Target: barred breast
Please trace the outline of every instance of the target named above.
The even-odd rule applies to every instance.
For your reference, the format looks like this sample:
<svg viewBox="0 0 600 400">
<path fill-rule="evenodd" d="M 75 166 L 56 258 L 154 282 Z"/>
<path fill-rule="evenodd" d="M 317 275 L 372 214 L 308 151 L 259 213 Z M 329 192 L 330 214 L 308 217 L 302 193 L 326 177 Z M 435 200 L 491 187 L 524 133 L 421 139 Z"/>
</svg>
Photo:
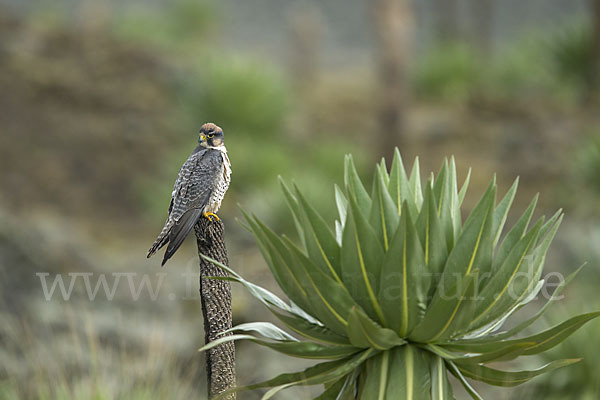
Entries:
<svg viewBox="0 0 600 400">
<path fill-rule="evenodd" d="M 228 189 L 230 183 L 231 167 L 230 161 L 228 157 L 226 149 L 224 145 L 223 147 L 217 149 L 221 152 L 222 160 L 222 173 L 220 173 L 218 178 L 216 182 L 212 193 L 206 208 L 206 211 L 216 213 L 220 207 L 222 199 L 224 198 L 225 194 Z"/>
</svg>

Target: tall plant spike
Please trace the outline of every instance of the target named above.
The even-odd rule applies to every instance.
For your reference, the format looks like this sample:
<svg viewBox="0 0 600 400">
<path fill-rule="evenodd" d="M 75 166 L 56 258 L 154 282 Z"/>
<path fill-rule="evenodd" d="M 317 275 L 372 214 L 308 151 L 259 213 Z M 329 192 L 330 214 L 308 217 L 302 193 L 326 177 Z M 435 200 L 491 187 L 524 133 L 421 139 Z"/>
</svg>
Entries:
<svg viewBox="0 0 600 400">
<path fill-rule="evenodd" d="M 459 189 L 455 158 L 444 160 L 437 176 L 432 173 L 426 182 L 422 182 L 418 158 L 408 175 L 397 148 L 388 172 L 384 159 L 375 168 L 370 195 L 361 180 L 350 155 L 345 158 L 344 184 L 333 186 L 337 216 L 321 215 L 297 187 L 280 183 L 297 231 L 298 241 L 273 232 L 257 217 L 244 212 L 247 226 L 253 234 L 270 269 L 289 302 L 246 280 L 222 264 L 212 261 L 229 272 L 230 279 L 243 285 L 280 320 L 287 331 L 267 323 L 246 323 L 233 328 L 220 338 L 206 345 L 203 350 L 236 340 L 248 340 L 291 357 L 316 359 L 317 364 L 302 371 L 282 374 L 266 381 L 236 388 L 229 391 L 268 389 L 262 399 L 269 399 L 289 387 L 297 385 L 323 385 L 323 392 L 317 399 L 361 400 L 424 399 L 441 400 L 454 399 L 449 377 L 453 375 L 473 399 L 482 398 L 468 381 L 475 380 L 492 385 L 509 387 L 524 383 L 537 376 L 574 363 L 577 359 L 557 360 L 533 370 L 503 371 L 487 364 L 541 353 L 559 344 L 583 325 L 600 316 L 600 312 L 579 315 L 539 333 L 515 338 L 541 317 L 576 273 L 569 275 L 539 311 L 510 330 L 501 331 L 503 324 L 513 313 L 531 302 L 543 286 L 542 271 L 547 252 L 562 220 L 561 210 L 546 221 L 543 217 L 530 224 L 537 201 L 537 194 L 512 227 L 504 229 L 518 186 L 518 178 L 498 202 L 495 177 L 464 221 L 461 208 L 470 181 L 470 170 Z"/>
</svg>

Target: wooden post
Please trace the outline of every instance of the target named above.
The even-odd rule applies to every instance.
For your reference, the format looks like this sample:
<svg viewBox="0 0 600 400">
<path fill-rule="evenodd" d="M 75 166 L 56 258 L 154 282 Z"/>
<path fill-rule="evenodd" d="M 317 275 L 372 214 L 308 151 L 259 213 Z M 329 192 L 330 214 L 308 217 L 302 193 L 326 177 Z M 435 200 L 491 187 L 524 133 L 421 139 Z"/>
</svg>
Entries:
<svg viewBox="0 0 600 400">
<path fill-rule="evenodd" d="M 232 327 L 231 290 L 229 281 L 211 279 L 207 277 L 222 276 L 228 276 L 225 271 L 200 257 L 200 291 L 205 333 L 205 342 L 209 343 L 219 337 L 219 333 Z M 206 351 L 206 361 L 209 399 L 235 386 L 236 377 L 235 364 L 235 349 L 233 341 Z M 228 266 L 228 258 L 224 238 L 224 224 L 220 221 L 211 221 L 206 218 L 201 218 L 194 228 L 197 241 L 198 252 Z M 224 399 L 234 400 L 237 396 L 233 393 Z"/>
</svg>

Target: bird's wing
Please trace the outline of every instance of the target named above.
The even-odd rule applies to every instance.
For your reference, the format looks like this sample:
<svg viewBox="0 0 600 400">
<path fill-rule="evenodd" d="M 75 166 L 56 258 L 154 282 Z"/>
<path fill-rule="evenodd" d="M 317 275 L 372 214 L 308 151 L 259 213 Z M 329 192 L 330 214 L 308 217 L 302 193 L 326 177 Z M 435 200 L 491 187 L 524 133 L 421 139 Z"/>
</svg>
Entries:
<svg viewBox="0 0 600 400">
<path fill-rule="evenodd" d="M 222 171 L 222 156 L 218 150 L 209 149 L 193 153 L 181 169 L 173 191 L 171 211 L 169 217 L 172 224 L 168 232 L 169 245 L 165 253 L 163 264 L 177 251 L 199 218 L 210 198 L 216 181 Z"/>
</svg>

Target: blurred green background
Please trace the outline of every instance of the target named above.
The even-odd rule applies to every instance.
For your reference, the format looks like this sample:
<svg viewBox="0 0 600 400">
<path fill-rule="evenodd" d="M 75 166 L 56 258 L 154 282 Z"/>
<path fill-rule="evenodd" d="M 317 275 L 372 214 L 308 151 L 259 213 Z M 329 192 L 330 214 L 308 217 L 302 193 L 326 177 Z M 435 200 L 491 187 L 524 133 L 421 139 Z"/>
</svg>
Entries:
<svg viewBox="0 0 600 400">
<path fill-rule="evenodd" d="M 455 155 L 461 178 L 473 167 L 471 190 L 465 202 L 467 210 L 476 202 L 493 172 L 505 190 L 517 175 L 521 178 L 515 209 L 522 208 L 539 191 L 541 213 L 549 214 L 562 206 L 567 215 L 547 262 L 546 271 L 566 274 L 587 260 L 588 265 L 543 323 L 552 325 L 567 314 L 600 309 L 600 152 L 600 0 L 513 0 L 331 0 L 326 2 L 281 0 L 28 1 L 0 0 L 0 399 L 202 399 L 205 392 L 204 361 L 196 351 L 203 343 L 197 257 L 191 238 L 163 270 L 157 257 L 147 261 L 144 255 L 163 225 L 176 172 L 195 146 L 200 125 L 210 120 L 223 127 L 233 170 L 231 187 L 219 214 L 225 222 L 231 266 L 247 278 L 279 293 L 250 235 L 236 221 L 240 214 L 237 204 L 263 218 L 278 231 L 289 231 L 291 223 L 277 185 L 278 174 L 297 183 L 326 216 L 334 208 L 333 183 L 342 181 L 343 154 L 352 153 L 364 178 L 369 182 L 374 164 L 398 145 L 407 164 L 418 154 L 424 172 L 438 169 L 444 156 Z M 512 391 L 481 388 L 492 399 L 597 399 L 600 395 L 600 324 L 594 321 L 554 351 L 564 357 L 585 356 L 585 361 Z M 248 384 L 299 364 L 252 344 L 237 343 L 238 382 Z M 234 323 L 272 318 L 239 287 L 234 287 Z M 44 296 L 58 275 L 72 292 L 65 301 L 57 285 L 52 296 Z M 311 398 L 311 388 L 285 392 L 280 398 Z M 259 394 L 244 394 L 242 398 L 259 398 Z M 99 290 L 91 300 L 88 288 Z M 457 387 L 457 398 L 467 398 Z"/>
</svg>

